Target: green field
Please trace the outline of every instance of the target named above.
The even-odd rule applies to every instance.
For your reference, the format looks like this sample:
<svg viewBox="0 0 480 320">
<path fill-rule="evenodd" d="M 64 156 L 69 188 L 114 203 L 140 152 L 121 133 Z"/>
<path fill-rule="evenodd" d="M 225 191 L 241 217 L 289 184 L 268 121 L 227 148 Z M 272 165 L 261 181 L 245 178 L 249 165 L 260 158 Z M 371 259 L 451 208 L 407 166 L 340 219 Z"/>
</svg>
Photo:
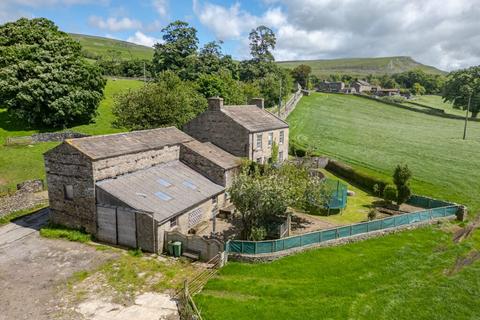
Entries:
<svg viewBox="0 0 480 320">
<path fill-rule="evenodd" d="M 349 95 L 321 94 L 317 93 L 303 99 L 288 119 L 290 126 L 290 141 L 295 144 L 341 160 L 367 173 L 388 180 L 398 163 L 407 163 L 413 172 L 412 188 L 415 193 L 427 195 L 468 205 L 473 210 L 480 210 L 480 170 L 480 123 L 474 122 L 470 123 L 468 140 L 462 141 L 463 121 L 428 115 L 401 109 L 383 103 Z"/>
<path fill-rule="evenodd" d="M 478 261 L 462 269 L 457 273 L 450 274 L 458 258 L 467 256 L 470 249 L 480 247 L 480 232 L 467 242 L 460 245 L 452 243 L 451 236 L 435 227 L 428 228 L 396 234 L 338 247 L 313 250 L 265 264 L 248 264 L 231 262 L 221 270 L 219 276 L 210 281 L 204 289 L 195 299 L 204 319 L 208 320 L 233 319 L 274 319 L 278 320 L 337 319 L 474 319 L 480 314 L 478 299 L 480 292 L 480 265 Z"/>
<path fill-rule="evenodd" d="M 54 142 L 50 143 L 41 143 L 28 146 L 3 146 L 7 137 L 18 136 L 24 136 L 41 131 L 50 131 L 48 130 L 25 130 L 25 124 L 13 121 L 9 119 L 6 109 L 0 109 L 0 190 L 7 187 L 11 188 L 16 184 L 25 180 L 37 178 L 44 178 L 43 153 L 58 144 Z M 105 96 L 98 108 L 98 115 L 93 123 L 73 127 L 68 129 L 92 135 L 112 133 L 123 131 L 120 129 L 112 127 L 113 116 L 111 110 L 114 94 L 130 89 L 142 86 L 142 82 L 134 80 L 108 80 L 105 90 Z"/>
<path fill-rule="evenodd" d="M 366 76 L 370 74 L 378 75 L 399 73 L 415 69 L 420 69 L 431 74 L 445 74 L 445 72 L 430 66 L 424 65 L 415 61 L 409 57 L 400 57 L 359 58 L 332 59 L 326 60 L 285 61 L 278 62 L 279 65 L 291 69 L 301 64 L 308 64 L 312 69 L 312 74 L 320 77 L 324 77 L 333 74 L 349 74 L 353 76 Z"/>
<path fill-rule="evenodd" d="M 465 111 L 458 109 L 453 108 L 453 104 L 448 102 L 444 102 L 441 96 L 435 95 L 425 95 L 421 96 L 416 96 L 414 99 L 410 101 L 438 109 L 444 110 L 444 112 L 448 114 L 452 114 L 461 116 L 465 116 Z M 403 104 L 411 107 L 418 107 L 408 101 Z"/>
<path fill-rule="evenodd" d="M 113 39 L 95 36 L 76 34 L 69 34 L 82 45 L 82 50 L 86 52 L 89 57 L 97 56 L 100 57 L 111 57 L 111 50 L 115 50 L 122 59 L 144 59 L 151 60 L 153 56 L 153 48 L 143 46 L 124 41 Z"/>
</svg>

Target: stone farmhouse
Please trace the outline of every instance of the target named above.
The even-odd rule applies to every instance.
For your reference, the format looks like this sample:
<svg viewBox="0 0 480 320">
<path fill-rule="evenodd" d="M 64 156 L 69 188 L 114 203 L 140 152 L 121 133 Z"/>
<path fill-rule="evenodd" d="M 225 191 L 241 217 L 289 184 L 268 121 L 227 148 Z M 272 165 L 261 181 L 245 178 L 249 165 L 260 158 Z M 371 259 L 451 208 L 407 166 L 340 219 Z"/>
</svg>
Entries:
<svg viewBox="0 0 480 320">
<path fill-rule="evenodd" d="M 184 131 L 201 142 L 209 141 L 221 148 L 236 156 L 250 159 L 259 163 L 264 163 L 269 162 L 272 156 L 272 151 L 274 142 L 278 145 L 278 159 L 280 163 L 288 158 L 288 143 L 289 131 L 288 124 L 276 116 L 264 110 L 264 103 L 263 99 L 253 99 L 252 105 L 234 106 L 224 106 L 222 98 L 215 97 L 208 100 L 208 109 L 184 126 Z"/>
<path fill-rule="evenodd" d="M 162 252 L 164 244 L 164 231 L 177 230 L 185 234 L 202 221 L 207 221 L 215 215 L 219 208 L 229 205 L 228 197 L 225 191 L 230 184 L 240 165 L 240 159 L 208 142 L 202 143 L 173 127 L 135 132 L 71 139 L 44 154 L 52 222 L 76 228 L 82 228 L 104 242 L 142 249 L 151 252 Z"/>
<path fill-rule="evenodd" d="M 372 85 L 369 83 L 363 80 L 357 80 L 353 82 L 352 82 L 351 86 L 355 89 L 357 93 L 368 92 L 370 92 L 372 89 Z"/>
<path fill-rule="evenodd" d="M 328 92 L 337 93 L 341 92 L 345 89 L 345 85 L 344 82 L 339 81 L 337 82 L 321 81 L 318 86 L 318 90 L 322 92 Z"/>
<path fill-rule="evenodd" d="M 219 98 L 209 99 L 209 109 L 186 125 L 186 131 L 196 136 L 198 140 L 184 132 L 172 127 L 115 134 L 68 139 L 58 146 L 48 151 L 44 155 L 50 205 L 50 218 L 53 223 L 86 230 L 101 241 L 153 252 L 162 252 L 165 245 L 165 232 L 177 231 L 183 234 L 194 232 L 196 227 L 203 222 L 214 221 L 219 210 L 231 206 L 226 190 L 231 184 L 240 167 L 242 157 L 264 162 L 271 157 L 273 142 L 277 142 L 279 147 L 279 160 L 286 160 L 288 152 L 288 124 L 263 109 L 263 99 L 254 100 L 257 105 L 245 106 L 223 106 L 223 100 Z"/>
</svg>

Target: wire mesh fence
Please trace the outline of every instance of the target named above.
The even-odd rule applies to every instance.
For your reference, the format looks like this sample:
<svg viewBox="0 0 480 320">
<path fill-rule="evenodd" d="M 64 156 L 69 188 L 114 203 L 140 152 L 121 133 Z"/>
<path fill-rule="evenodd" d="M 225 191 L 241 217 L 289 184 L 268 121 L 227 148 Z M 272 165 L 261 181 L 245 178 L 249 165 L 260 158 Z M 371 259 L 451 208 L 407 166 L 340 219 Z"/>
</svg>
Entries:
<svg viewBox="0 0 480 320">
<path fill-rule="evenodd" d="M 456 215 L 460 205 L 452 204 L 437 200 L 414 196 L 413 203 L 418 203 L 425 202 L 430 205 L 429 209 L 394 216 L 381 219 L 324 230 L 288 237 L 281 239 L 262 241 L 254 241 L 232 240 L 228 241 L 226 245 L 226 251 L 230 253 L 248 254 L 252 255 L 257 254 L 265 254 L 272 253 L 299 247 L 311 245 L 331 240 L 348 237 L 380 230 L 413 224 Z M 430 207 L 434 205 L 443 205 L 438 207 Z"/>
</svg>

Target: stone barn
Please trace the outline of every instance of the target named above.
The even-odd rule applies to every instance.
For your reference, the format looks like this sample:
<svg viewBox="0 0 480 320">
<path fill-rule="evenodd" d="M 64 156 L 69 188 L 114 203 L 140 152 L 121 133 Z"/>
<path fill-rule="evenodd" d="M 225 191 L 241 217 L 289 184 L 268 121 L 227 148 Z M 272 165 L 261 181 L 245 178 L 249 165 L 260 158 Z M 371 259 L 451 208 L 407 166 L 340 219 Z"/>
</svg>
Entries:
<svg viewBox="0 0 480 320">
<path fill-rule="evenodd" d="M 174 127 L 164 128 L 67 140 L 44 154 L 52 222 L 76 228 L 82 228 L 102 241 L 152 252 L 162 252 L 164 247 L 164 232 L 175 230 L 186 234 L 199 223 L 212 219 L 220 209 L 230 204 L 225 190 L 230 184 L 240 165 L 240 159 L 210 143 L 202 143 Z"/>
<path fill-rule="evenodd" d="M 221 148 L 236 156 L 250 159 L 259 163 L 267 163 L 272 157 L 273 144 L 276 143 L 278 147 L 278 158 L 280 163 L 288 158 L 289 127 L 286 122 L 264 109 L 264 100 L 259 98 L 252 100 L 252 105 L 226 106 L 223 105 L 223 99 L 218 97 L 214 97 L 208 99 L 208 109 L 199 115 L 184 126 L 184 131 L 202 142 L 211 142 Z"/>
</svg>

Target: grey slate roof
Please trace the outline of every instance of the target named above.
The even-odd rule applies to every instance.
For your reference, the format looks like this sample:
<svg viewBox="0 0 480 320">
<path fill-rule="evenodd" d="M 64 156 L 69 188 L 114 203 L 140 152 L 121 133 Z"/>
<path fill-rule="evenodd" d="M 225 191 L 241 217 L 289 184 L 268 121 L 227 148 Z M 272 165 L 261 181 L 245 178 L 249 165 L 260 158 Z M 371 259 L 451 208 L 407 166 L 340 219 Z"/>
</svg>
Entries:
<svg viewBox="0 0 480 320">
<path fill-rule="evenodd" d="M 124 133 L 104 135 L 73 139 L 67 139 L 66 142 L 92 159 L 96 160 L 106 158 L 132 153 L 149 150 L 162 148 L 162 147 L 174 145 L 193 140 L 190 136 L 174 127 L 161 128 Z"/>
<path fill-rule="evenodd" d="M 361 85 L 366 86 L 370 86 L 370 83 L 367 82 L 363 80 L 357 80 L 356 82 L 360 84 Z"/>
<path fill-rule="evenodd" d="M 210 142 L 204 142 L 204 143 L 195 140 L 182 144 L 184 145 L 196 153 L 206 158 L 212 162 L 226 170 L 240 166 L 241 162 L 240 158 L 236 157 L 220 148 Z"/>
<path fill-rule="evenodd" d="M 284 128 L 288 128 L 288 124 L 284 121 L 267 111 L 263 110 L 258 107 L 254 105 L 243 105 L 241 106 L 223 106 L 221 109 L 222 112 L 239 124 L 245 128 L 250 132 L 258 132 L 279 129 Z"/>
<path fill-rule="evenodd" d="M 96 183 L 96 186 L 133 208 L 139 210 L 153 213 L 156 220 L 163 221 L 184 212 L 218 194 L 224 191 L 225 188 L 212 182 L 208 179 L 177 160 L 138 171 L 115 178 L 103 180 Z M 189 185 L 193 185 L 197 187 L 192 189 Z"/>
</svg>

